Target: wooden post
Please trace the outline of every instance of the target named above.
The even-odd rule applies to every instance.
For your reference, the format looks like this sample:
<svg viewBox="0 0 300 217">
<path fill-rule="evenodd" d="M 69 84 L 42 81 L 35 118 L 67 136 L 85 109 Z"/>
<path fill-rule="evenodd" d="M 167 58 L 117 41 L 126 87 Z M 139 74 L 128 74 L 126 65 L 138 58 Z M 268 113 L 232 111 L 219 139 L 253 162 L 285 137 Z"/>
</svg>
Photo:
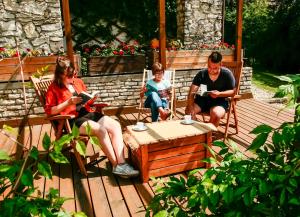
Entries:
<svg viewBox="0 0 300 217">
<path fill-rule="evenodd" d="M 160 61 L 165 69 L 166 67 L 166 29 L 165 12 L 165 0 L 159 0 L 159 6 L 158 4 L 159 14 L 159 41 L 160 45 L 159 49 Z"/>
<path fill-rule="evenodd" d="M 70 0 L 62 0 L 62 4 L 64 24 L 64 28 L 66 40 L 67 48 L 67 55 L 70 60 L 73 64 L 74 66 L 74 56 L 72 42 L 71 22 L 70 19 L 69 1 Z"/>
<path fill-rule="evenodd" d="M 241 55 L 242 43 L 242 20 L 243 4 L 243 0 L 238 0 L 237 8 L 236 23 L 236 52 L 235 59 L 237 62 L 241 62 L 242 54 Z"/>
</svg>

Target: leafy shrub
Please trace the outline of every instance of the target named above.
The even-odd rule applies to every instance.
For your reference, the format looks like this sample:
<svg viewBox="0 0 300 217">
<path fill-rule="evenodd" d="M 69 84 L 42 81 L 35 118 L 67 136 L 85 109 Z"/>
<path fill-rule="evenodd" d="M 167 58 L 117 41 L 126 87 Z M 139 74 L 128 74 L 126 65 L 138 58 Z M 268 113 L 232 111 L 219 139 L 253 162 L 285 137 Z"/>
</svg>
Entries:
<svg viewBox="0 0 300 217">
<path fill-rule="evenodd" d="M 163 186 L 157 189 L 157 193 L 153 199 L 148 209 L 148 216 L 151 210 L 155 216 L 206 216 L 207 211 L 213 216 L 292 216 L 299 215 L 300 211 L 300 131 L 300 123 L 286 123 L 276 129 L 266 125 L 259 126 L 251 132 L 257 135 L 249 148 L 251 150 L 256 151 L 256 157 L 250 158 L 244 158 L 242 154 L 234 146 L 228 147 L 222 142 L 214 142 L 214 145 L 221 147 L 219 154 L 223 158 L 219 166 L 208 169 L 201 178 L 194 175 L 197 170 L 190 173 L 187 179 L 171 177 L 169 181 Z M 216 162 L 216 156 L 205 161 Z M 272 143 L 266 141 L 269 136 L 272 138 Z"/>
<path fill-rule="evenodd" d="M 50 189 L 47 195 L 43 198 L 38 188 L 34 184 L 34 177 L 40 175 L 50 179 L 52 178 L 52 172 L 50 164 L 45 160 L 39 156 L 39 152 L 36 147 L 32 147 L 23 159 L 19 160 L 14 160 L 10 158 L 6 152 L 0 150 L 0 194 L 4 193 L 4 199 L 0 203 L 0 210 L 1 216 L 8 217 L 12 216 L 19 217 L 41 216 L 62 217 L 68 217 L 72 216 L 77 217 L 83 217 L 87 215 L 81 212 L 72 212 L 70 213 L 62 209 L 63 203 L 71 198 L 60 197 L 57 189 Z M 55 142 L 51 142 L 51 140 L 47 133 L 44 135 L 42 143 L 44 149 L 49 155 L 51 159 L 58 163 L 69 163 L 68 159 L 62 154 L 63 147 L 71 142 L 76 142 L 76 148 L 83 156 L 85 153 L 85 147 L 79 139 L 78 141 L 79 131 L 77 127 L 73 127 L 72 133 L 65 135 Z M 6 130 L 12 131 L 11 127 L 6 127 Z"/>
</svg>

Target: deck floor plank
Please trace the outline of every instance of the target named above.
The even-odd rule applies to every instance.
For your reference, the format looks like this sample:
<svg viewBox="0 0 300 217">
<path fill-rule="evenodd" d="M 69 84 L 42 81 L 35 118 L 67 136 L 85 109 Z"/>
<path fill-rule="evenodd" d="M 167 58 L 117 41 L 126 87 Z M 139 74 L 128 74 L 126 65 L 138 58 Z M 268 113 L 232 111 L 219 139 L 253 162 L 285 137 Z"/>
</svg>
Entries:
<svg viewBox="0 0 300 217">
<path fill-rule="evenodd" d="M 76 188 L 76 186 L 74 186 L 73 180 L 72 165 L 75 164 L 76 164 L 76 162 L 72 162 L 73 159 L 71 158 L 70 153 L 67 153 L 66 156 L 70 161 L 70 164 L 61 164 L 59 168 L 60 168 L 59 182 L 60 186 L 59 191 L 60 189 L 60 196 L 63 197 L 70 198 L 70 200 L 68 200 L 63 204 L 63 208 L 67 210 L 68 211 L 72 211 L 76 210 L 75 196 L 74 187 Z"/>
<path fill-rule="evenodd" d="M 108 201 L 111 209 L 112 215 L 112 216 L 117 217 L 126 217 L 130 216 L 130 215 L 128 210 L 123 196 L 118 183 L 115 176 L 111 173 L 111 166 L 107 158 L 99 163 L 98 163 L 101 173 L 103 184 L 106 192 L 107 198 Z"/>
<path fill-rule="evenodd" d="M 75 160 L 72 160 L 73 164 L 72 166 L 74 177 L 74 185 L 75 197 L 76 207 L 76 211 L 81 211 L 85 212 L 87 216 L 92 217 L 94 216 L 92 200 L 91 199 L 91 194 L 87 178 L 83 175 L 79 173 L 77 165 Z"/>
</svg>

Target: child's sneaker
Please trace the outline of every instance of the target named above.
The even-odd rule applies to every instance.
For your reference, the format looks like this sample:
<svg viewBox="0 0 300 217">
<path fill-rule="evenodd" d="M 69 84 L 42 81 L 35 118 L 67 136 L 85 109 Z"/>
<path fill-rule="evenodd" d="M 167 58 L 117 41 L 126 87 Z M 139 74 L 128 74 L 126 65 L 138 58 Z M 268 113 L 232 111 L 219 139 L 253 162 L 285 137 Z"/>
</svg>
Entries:
<svg viewBox="0 0 300 217">
<path fill-rule="evenodd" d="M 133 167 L 126 163 L 122 163 L 124 164 L 119 164 L 113 169 L 112 173 L 119 176 L 123 178 L 126 178 L 135 177 L 139 175 L 139 171 L 134 169 Z"/>
</svg>

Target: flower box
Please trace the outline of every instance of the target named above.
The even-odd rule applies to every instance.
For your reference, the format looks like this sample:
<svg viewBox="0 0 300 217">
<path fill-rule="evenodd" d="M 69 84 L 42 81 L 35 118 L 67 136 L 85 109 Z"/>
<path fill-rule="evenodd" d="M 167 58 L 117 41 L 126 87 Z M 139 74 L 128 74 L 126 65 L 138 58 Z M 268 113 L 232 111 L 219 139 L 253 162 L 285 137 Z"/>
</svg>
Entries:
<svg viewBox="0 0 300 217">
<path fill-rule="evenodd" d="M 135 55 L 131 56 L 106 56 L 108 57 L 96 56 L 90 57 L 88 63 L 88 73 L 89 75 L 122 74 L 127 73 L 142 72 L 146 65 L 146 60 L 145 55 Z"/>
<path fill-rule="evenodd" d="M 51 66 L 49 68 L 49 72 L 54 72 L 55 69 L 57 56 L 55 55 L 53 56 L 25 57 L 23 60 L 23 64 L 24 80 L 29 80 L 29 78 L 32 74 L 36 73 L 37 69 L 39 69 L 47 65 Z M 17 81 L 22 80 L 21 74 L 20 71 L 19 61 L 17 57 L 12 57 L 14 58 L 5 58 L 0 61 L 0 81 Z M 80 57 L 79 55 L 75 55 L 75 64 L 79 68 L 78 66 L 80 62 Z"/>
<path fill-rule="evenodd" d="M 206 67 L 207 65 L 208 56 L 210 55 L 213 50 L 179 50 L 175 51 L 166 51 L 166 68 L 170 68 L 178 70 L 193 69 L 198 69 Z M 230 61 L 234 61 L 234 50 L 230 49 L 225 49 L 227 50 L 218 50 L 223 56 L 223 61 L 230 62 Z M 150 53 L 149 62 L 149 67 L 152 67 L 151 66 L 154 62 L 159 61 L 159 52 L 157 51 L 152 51 L 152 53 Z"/>
</svg>

